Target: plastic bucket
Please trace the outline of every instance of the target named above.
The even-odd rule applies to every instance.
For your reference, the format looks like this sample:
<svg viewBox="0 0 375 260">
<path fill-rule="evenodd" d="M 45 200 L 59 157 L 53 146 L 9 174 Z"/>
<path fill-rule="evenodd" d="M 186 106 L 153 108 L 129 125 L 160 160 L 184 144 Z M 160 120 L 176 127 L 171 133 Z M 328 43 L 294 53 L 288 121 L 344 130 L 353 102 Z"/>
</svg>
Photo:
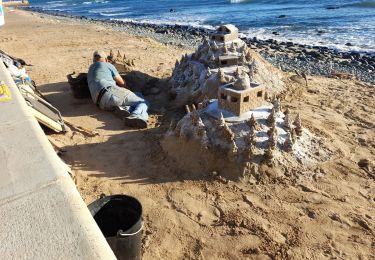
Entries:
<svg viewBox="0 0 375 260">
<path fill-rule="evenodd" d="M 130 196 L 124 195 L 114 195 L 112 196 L 103 196 L 98 200 L 90 204 L 88 207 L 91 213 L 106 239 L 111 248 L 118 259 L 141 259 L 141 244 L 143 223 L 142 214 L 142 205 L 138 200 Z"/>
<path fill-rule="evenodd" d="M 80 99 L 88 98 L 91 96 L 90 91 L 88 86 L 87 77 L 87 73 L 80 73 L 77 75 L 76 75 L 73 73 L 67 75 L 68 83 L 70 84 L 73 95 L 75 98 Z"/>
</svg>

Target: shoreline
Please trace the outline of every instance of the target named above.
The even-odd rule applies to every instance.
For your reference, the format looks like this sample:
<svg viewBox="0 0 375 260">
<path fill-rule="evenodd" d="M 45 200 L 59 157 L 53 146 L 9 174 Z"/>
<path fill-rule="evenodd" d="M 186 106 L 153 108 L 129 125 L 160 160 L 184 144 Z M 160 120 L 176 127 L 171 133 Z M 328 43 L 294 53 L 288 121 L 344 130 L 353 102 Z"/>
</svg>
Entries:
<svg viewBox="0 0 375 260">
<path fill-rule="evenodd" d="M 309 75 L 330 76 L 341 73 L 352 78 L 369 83 L 375 84 L 375 53 L 352 51 L 341 51 L 339 50 L 317 45 L 312 46 L 295 43 L 290 41 L 286 42 L 275 41 L 274 39 L 262 40 L 255 38 L 246 37 L 241 39 L 245 41 L 249 47 L 257 51 L 261 56 L 284 72 L 303 72 Z M 122 31 L 132 35 L 151 38 L 164 44 L 171 45 L 181 48 L 196 48 L 200 43 L 203 36 L 209 35 L 212 30 L 205 28 L 200 28 L 184 25 L 163 25 L 144 23 L 127 22 L 115 20 L 108 20 L 94 19 L 83 16 L 74 16 L 60 13 L 44 11 L 29 7 L 24 8 L 19 8 L 22 10 L 58 17 L 91 24 L 98 24 L 111 27 L 114 31 Z"/>
</svg>

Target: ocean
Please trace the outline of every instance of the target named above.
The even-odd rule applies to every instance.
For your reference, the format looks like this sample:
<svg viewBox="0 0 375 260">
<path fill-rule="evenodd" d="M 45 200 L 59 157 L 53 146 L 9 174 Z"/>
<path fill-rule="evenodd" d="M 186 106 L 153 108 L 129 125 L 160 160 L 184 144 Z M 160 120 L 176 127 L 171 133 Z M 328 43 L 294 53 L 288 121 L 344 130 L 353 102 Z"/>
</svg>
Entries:
<svg viewBox="0 0 375 260">
<path fill-rule="evenodd" d="M 94 19 L 131 21 L 141 23 L 190 25 L 190 26 L 212 28 L 220 24 L 229 23 L 236 25 L 244 35 L 261 39 L 273 39 L 311 45 L 319 45 L 341 50 L 366 52 L 375 53 L 375 1 L 345 0 L 318 0 L 314 1 L 296 0 L 168 0 L 59 0 L 30 0 L 31 7 L 45 11 L 76 16 L 83 16 Z"/>
</svg>

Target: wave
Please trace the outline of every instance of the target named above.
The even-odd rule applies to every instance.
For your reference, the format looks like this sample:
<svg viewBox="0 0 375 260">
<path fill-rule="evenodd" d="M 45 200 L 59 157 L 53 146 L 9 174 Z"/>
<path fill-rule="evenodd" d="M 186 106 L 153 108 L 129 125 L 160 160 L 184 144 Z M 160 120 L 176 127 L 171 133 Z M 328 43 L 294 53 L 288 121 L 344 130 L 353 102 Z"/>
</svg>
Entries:
<svg viewBox="0 0 375 260">
<path fill-rule="evenodd" d="M 234 4 L 239 3 L 243 3 L 250 2 L 253 0 L 229 0 L 230 3 Z"/>
<path fill-rule="evenodd" d="M 117 16 L 124 16 L 129 14 L 129 12 L 121 12 L 117 13 L 98 13 L 102 16 L 110 17 Z"/>
<path fill-rule="evenodd" d="M 98 3 L 103 4 L 110 2 L 108 1 L 104 1 L 97 0 L 93 1 L 86 1 L 81 3 L 87 5 Z"/>
</svg>

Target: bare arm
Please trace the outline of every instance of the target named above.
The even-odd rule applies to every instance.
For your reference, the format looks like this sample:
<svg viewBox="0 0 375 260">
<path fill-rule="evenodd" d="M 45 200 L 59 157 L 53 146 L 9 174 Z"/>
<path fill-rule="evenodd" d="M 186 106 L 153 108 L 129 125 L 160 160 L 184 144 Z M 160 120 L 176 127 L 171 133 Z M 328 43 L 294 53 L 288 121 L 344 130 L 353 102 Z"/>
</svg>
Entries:
<svg viewBox="0 0 375 260">
<path fill-rule="evenodd" d="M 121 87 L 126 87 L 125 83 L 122 77 L 118 74 L 117 75 L 113 77 L 117 85 Z"/>
</svg>

